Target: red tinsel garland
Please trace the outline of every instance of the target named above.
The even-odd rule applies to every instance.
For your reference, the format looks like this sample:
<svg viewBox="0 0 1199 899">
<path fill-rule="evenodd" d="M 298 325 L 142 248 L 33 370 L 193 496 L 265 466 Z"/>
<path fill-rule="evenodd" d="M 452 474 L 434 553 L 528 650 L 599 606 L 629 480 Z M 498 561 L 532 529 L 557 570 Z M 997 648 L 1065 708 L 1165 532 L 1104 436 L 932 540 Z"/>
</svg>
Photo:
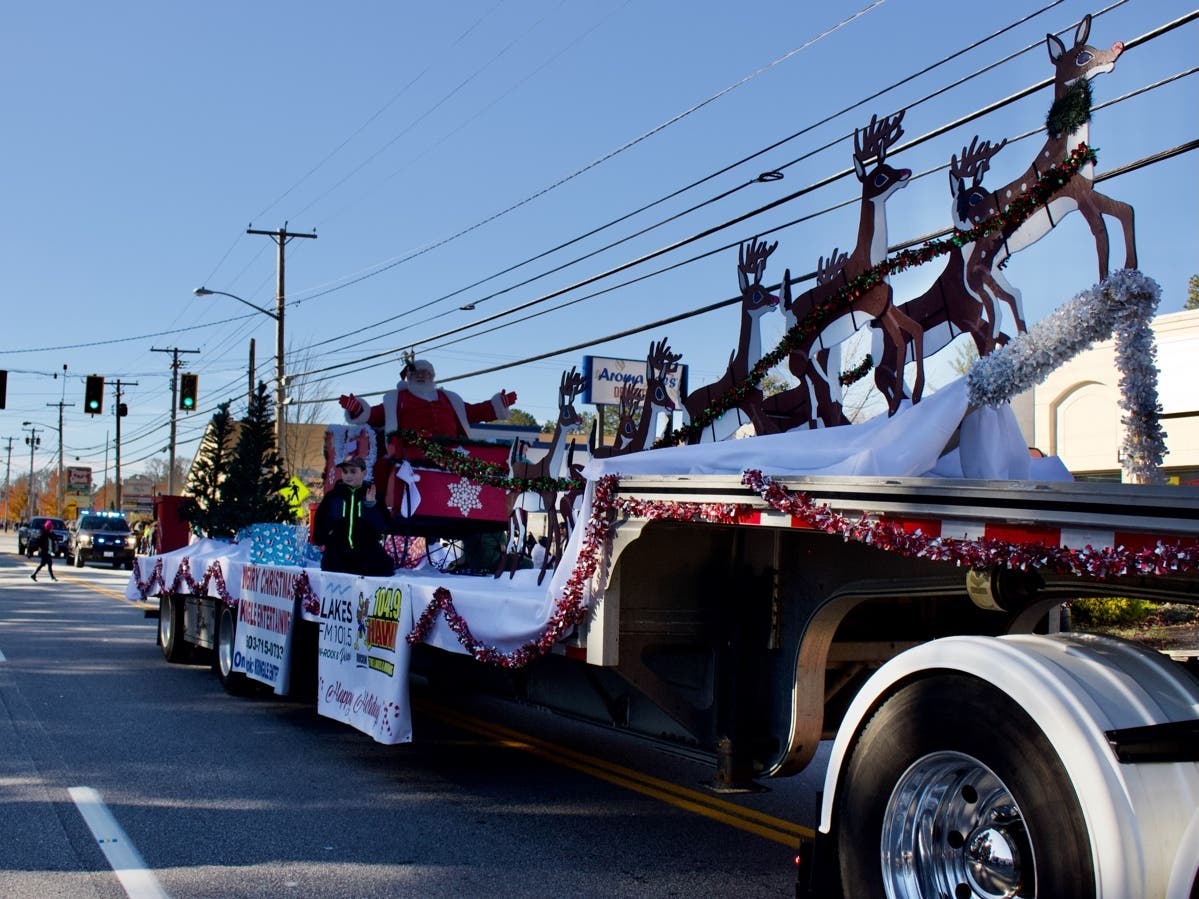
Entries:
<svg viewBox="0 0 1199 899">
<path fill-rule="evenodd" d="M 798 518 L 813 528 L 908 557 L 950 562 L 983 571 L 999 566 L 1026 570 L 1031 568 L 1103 579 L 1128 575 L 1161 575 L 1199 571 L 1199 548 L 1163 544 L 1137 551 L 1126 550 L 1122 546 L 1095 548 L 1089 545 L 1081 550 L 1030 543 L 1015 544 L 988 538 L 973 539 L 931 538 L 918 531 L 909 534 L 896 524 L 862 517 L 854 521 L 833 511 L 826 504 L 817 504 L 803 493 L 794 493 L 755 470 L 746 470 L 741 482 L 761 496 L 775 510 Z"/>
<path fill-rule="evenodd" d="M 586 616 L 587 610 L 584 602 L 585 585 L 597 572 L 602 548 L 610 535 L 615 515 L 652 520 L 701 521 L 724 524 L 733 524 L 749 507 L 735 504 L 707 504 L 641 500 L 616 496 L 618 476 L 610 475 L 597 481 L 592 503 L 592 510 L 579 550 L 577 561 L 546 628 L 539 637 L 509 653 L 484 644 L 472 635 L 467 622 L 454 607 L 452 594 L 444 586 L 435 589 L 433 601 L 425 608 L 407 640 L 411 645 L 424 640 L 432 629 L 436 615 L 442 614 L 464 648 L 478 661 L 504 668 L 521 668 L 535 658 L 546 653 Z"/>
<path fill-rule="evenodd" d="M 190 558 L 185 556 L 181 560 L 174 579 L 169 586 L 165 583 L 162 558 L 158 558 L 149 578 L 143 581 L 141 577 L 140 566 L 134 565 L 134 579 L 143 600 L 147 600 L 156 584 L 160 589 L 156 593 L 187 593 L 193 595 L 207 595 L 209 584 L 215 582 L 217 596 L 228 606 L 236 608 L 239 601 L 229 594 L 219 560 L 211 563 L 206 569 L 201 579 L 197 582 L 190 570 Z"/>
</svg>

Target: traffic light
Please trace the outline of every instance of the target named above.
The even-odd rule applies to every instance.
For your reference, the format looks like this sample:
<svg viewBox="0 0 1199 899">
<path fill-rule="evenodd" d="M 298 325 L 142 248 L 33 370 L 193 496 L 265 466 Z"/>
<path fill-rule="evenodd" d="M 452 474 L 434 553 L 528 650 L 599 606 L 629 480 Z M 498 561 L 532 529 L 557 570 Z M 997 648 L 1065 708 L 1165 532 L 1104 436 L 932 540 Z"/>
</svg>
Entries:
<svg viewBox="0 0 1199 899">
<path fill-rule="evenodd" d="M 197 374 L 185 373 L 180 375 L 180 385 L 179 408 L 184 411 L 189 412 L 195 411 L 197 403 L 197 394 L 198 378 Z"/>
<path fill-rule="evenodd" d="M 104 377 L 90 374 L 86 379 L 84 411 L 91 415 L 101 414 L 103 403 Z"/>
<path fill-rule="evenodd" d="M 128 408 L 127 404 L 123 402 L 118 404 L 118 409 L 117 413 L 119 417 L 128 416 Z"/>
</svg>

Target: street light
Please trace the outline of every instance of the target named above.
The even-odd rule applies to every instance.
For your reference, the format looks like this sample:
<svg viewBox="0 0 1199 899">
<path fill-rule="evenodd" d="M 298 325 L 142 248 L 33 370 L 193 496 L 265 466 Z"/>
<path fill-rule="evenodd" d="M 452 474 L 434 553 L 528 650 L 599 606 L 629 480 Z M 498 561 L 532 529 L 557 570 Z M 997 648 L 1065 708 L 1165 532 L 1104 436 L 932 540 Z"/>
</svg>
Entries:
<svg viewBox="0 0 1199 899">
<path fill-rule="evenodd" d="M 286 459 L 284 448 L 283 418 L 285 398 L 284 351 L 284 324 L 285 300 L 281 291 L 276 298 L 276 308 L 273 312 L 232 293 L 211 289 L 201 286 L 192 291 L 196 297 L 215 295 L 225 296 L 236 300 L 275 320 L 276 324 L 275 391 L 275 434 L 277 447 L 280 457 Z"/>
<path fill-rule="evenodd" d="M 38 436 L 38 428 L 29 426 L 36 424 L 31 421 L 23 421 L 22 425 L 23 429 L 28 429 L 31 434 L 24 439 L 30 448 L 30 467 L 28 495 L 29 499 L 29 512 L 27 520 L 31 520 L 36 513 L 34 482 L 34 450 L 40 443 Z"/>
</svg>

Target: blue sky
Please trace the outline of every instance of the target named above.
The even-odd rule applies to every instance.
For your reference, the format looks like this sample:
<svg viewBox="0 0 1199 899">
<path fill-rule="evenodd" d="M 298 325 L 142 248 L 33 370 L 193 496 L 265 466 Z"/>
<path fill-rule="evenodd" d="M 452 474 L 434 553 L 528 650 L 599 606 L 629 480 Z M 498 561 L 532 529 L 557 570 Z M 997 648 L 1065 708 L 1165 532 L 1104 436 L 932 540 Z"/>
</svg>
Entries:
<svg viewBox="0 0 1199 899">
<path fill-rule="evenodd" d="M 448 344 L 435 335 L 537 298 L 744 214 L 850 166 L 851 129 L 907 105 L 906 138 L 916 137 L 1050 75 L 1043 37 L 1103 8 L 1064 0 L 1000 37 L 862 105 L 861 100 L 1051 3 L 953 5 L 922 0 L 731 4 L 618 0 L 467 0 L 454 4 L 249 4 L 219 1 L 202 5 L 136 2 L 20 4 L 7 11 L 0 65 L 6 87 L 2 234 L 4 327 L 0 364 L 10 372 L 0 437 L 13 437 L 14 474 L 27 466 L 21 421 L 54 425 L 64 400 L 65 460 L 102 470 L 114 419 L 83 414 L 83 377 L 91 372 L 126 381 L 122 455 L 126 475 L 166 453 L 171 357 L 153 348 L 184 348 L 183 367 L 200 375 L 200 413 L 179 418 L 178 453 L 189 459 L 215 402 L 245 395 L 248 342 L 255 338 L 259 377 L 271 379 L 275 323 L 226 297 L 193 298 L 199 284 L 274 308 L 275 243 L 246 229 L 317 232 L 287 244 L 287 369 L 293 373 L 344 365 L 292 388 L 297 400 L 379 392 L 398 379 L 396 356 L 345 365 L 420 341 L 444 380 L 704 307 L 737 292 L 735 242 L 757 235 L 780 241 L 765 280 L 813 270 L 817 257 L 855 241 L 856 207 L 789 224 L 859 195 L 857 181 L 847 177 L 737 226 L 530 310 L 543 310 L 701 254 L 714 255 L 506 328 Z M 1183 307 L 1187 276 L 1199 270 L 1198 152 L 1105 182 L 1101 190 L 1136 207 L 1140 267 L 1164 287 L 1163 312 Z M 450 382 L 470 400 L 507 387 L 540 421 L 552 417 L 559 373 L 588 353 L 641 359 L 651 339 L 666 336 L 689 365 L 693 388 L 720 375 L 736 339 L 736 312 L 725 310 L 502 372 Z M 1191 76 L 1095 113 L 1091 134 L 1102 172 L 1198 137 L 1199 79 Z M 1033 322 L 1098 279 L 1093 243 L 1081 216 L 1074 216 L 1007 267 Z M 1199 65 L 1199 21 L 1125 53 L 1113 72 L 1093 81 L 1098 104 Z M 998 140 L 1041 125 L 1051 97 L 1047 89 L 890 159 L 919 173 L 943 164 L 975 134 Z M 950 222 L 945 172 L 935 171 L 894 196 L 888 206 L 891 242 L 943 228 Z M 1180 0 L 1128 0 L 1096 18 L 1089 42 L 1100 47 L 1135 38 L 1193 10 Z M 494 275 L 698 181 L 806 128 L 806 133 L 619 224 L 498 277 Z M 1024 170 L 1040 140 L 1012 143 L 994 162 L 986 182 L 997 186 Z M 894 280 L 898 301 L 918 293 L 940 270 L 937 263 Z M 524 286 L 512 286 L 677 214 L 677 219 Z M 933 99 L 928 95 L 1035 43 L 1039 46 Z M 57 437 L 51 431 L 36 456 L 38 469 L 55 464 Z M 1118 225 L 1109 222 L 1114 267 L 1124 260 Z M 763 325 L 768 347 L 784 332 L 781 315 Z M 320 420 L 336 420 L 339 409 L 327 403 L 314 411 Z M 754 184 L 755 175 L 775 168 L 785 179 Z"/>
</svg>

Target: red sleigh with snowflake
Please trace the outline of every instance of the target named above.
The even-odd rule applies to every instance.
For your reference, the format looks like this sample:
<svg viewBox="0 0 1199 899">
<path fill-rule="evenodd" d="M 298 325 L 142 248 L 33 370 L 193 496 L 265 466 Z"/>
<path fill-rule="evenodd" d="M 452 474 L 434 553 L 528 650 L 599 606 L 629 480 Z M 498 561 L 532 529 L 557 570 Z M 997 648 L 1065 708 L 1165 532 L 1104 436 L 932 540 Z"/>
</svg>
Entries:
<svg viewBox="0 0 1199 899">
<path fill-rule="evenodd" d="M 325 485 L 328 490 L 336 480 L 336 460 L 352 454 L 362 455 L 372 473 L 378 499 L 385 503 L 392 517 L 396 533 L 412 536 L 459 536 L 501 529 L 507 520 L 506 494 L 504 489 L 475 482 L 462 475 L 437 466 L 425 453 L 409 454 L 407 466 L 397 466 L 394 459 L 378 453 L 379 440 L 376 431 L 368 426 L 334 425 L 327 428 L 325 444 Z M 442 452 L 462 455 L 479 464 L 506 466 L 509 446 L 465 440 L 431 440 Z"/>
</svg>

